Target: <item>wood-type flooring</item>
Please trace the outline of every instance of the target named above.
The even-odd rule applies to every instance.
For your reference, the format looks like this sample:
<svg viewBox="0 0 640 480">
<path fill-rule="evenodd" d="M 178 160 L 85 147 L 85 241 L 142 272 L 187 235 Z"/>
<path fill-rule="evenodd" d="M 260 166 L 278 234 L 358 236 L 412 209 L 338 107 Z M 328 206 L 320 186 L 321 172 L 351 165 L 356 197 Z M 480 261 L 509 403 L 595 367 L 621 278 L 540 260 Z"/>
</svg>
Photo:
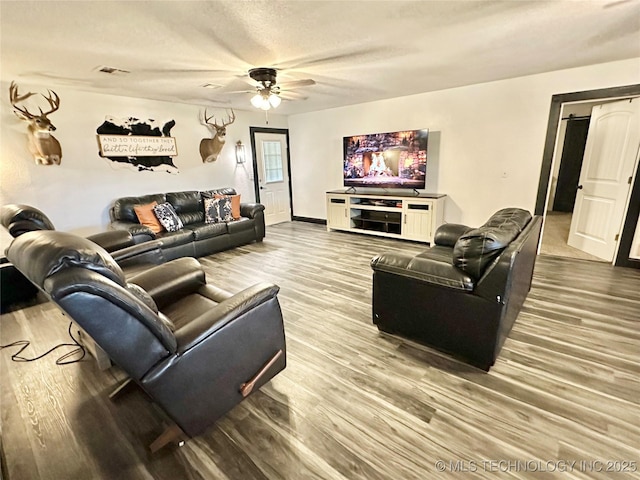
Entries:
<svg viewBox="0 0 640 480">
<path fill-rule="evenodd" d="M 123 375 L 115 368 L 100 372 L 92 360 L 56 367 L 55 354 L 29 364 L 10 361 L 12 349 L 0 350 L 2 456 L 4 480 L 142 479 L 175 480 L 329 479 L 398 480 L 445 478 L 599 479 L 640 477 L 640 271 L 594 262 L 539 255 L 532 289 L 494 367 L 488 374 L 413 342 L 378 332 L 371 320 L 371 257 L 388 250 L 419 252 L 425 245 L 355 234 L 327 231 L 323 225 L 295 222 L 268 227 L 264 243 L 252 244 L 200 259 L 211 282 L 234 292 L 262 280 L 279 284 L 288 349 L 288 368 L 204 433 L 181 447 L 171 446 L 151 455 L 146 447 L 164 429 L 163 417 L 140 390 L 132 389 L 112 402 L 107 396 Z M 68 320 L 50 303 L 42 303 L 0 316 L 0 340 L 3 345 L 21 339 L 31 340 L 33 346 L 23 354 L 36 355 L 67 339 Z"/>
</svg>

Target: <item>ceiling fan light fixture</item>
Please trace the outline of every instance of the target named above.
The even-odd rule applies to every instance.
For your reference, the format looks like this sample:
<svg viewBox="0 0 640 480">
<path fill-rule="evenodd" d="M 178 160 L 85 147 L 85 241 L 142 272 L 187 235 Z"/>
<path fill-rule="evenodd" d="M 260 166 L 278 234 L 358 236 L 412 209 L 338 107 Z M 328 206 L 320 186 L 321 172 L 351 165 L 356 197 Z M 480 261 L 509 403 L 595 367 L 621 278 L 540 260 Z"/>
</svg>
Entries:
<svg viewBox="0 0 640 480">
<path fill-rule="evenodd" d="M 264 100 L 262 95 L 259 93 L 257 94 L 251 98 L 251 104 L 256 108 L 262 108 L 263 100 Z"/>
<path fill-rule="evenodd" d="M 280 96 L 276 94 L 272 93 L 271 93 L 268 99 L 269 104 L 274 108 L 277 108 L 280 104 L 282 100 Z"/>
</svg>

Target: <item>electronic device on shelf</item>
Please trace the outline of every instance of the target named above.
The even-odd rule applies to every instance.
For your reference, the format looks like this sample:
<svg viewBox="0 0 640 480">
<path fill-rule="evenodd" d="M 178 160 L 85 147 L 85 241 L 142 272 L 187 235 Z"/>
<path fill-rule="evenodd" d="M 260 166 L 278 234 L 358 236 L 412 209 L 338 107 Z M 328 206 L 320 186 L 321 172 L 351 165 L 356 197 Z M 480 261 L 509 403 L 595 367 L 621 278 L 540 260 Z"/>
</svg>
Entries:
<svg viewBox="0 0 640 480">
<path fill-rule="evenodd" d="M 353 189 L 360 187 L 424 189 L 426 181 L 428 130 L 423 129 L 352 136 L 343 138 L 343 170 L 344 186 Z"/>
</svg>

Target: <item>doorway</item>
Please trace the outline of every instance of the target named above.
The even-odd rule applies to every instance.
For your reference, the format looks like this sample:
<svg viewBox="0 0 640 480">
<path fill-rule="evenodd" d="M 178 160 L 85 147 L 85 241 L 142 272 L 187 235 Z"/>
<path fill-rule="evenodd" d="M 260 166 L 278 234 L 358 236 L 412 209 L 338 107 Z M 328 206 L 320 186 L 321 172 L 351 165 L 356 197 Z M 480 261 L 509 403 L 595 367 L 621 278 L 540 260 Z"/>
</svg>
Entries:
<svg viewBox="0 0 640 480">
<path fill-rule="evenodd" d="M 571 248 L 568 243 L 570 225 L 573 212 L 562 213 L 579 187 L 576 183 L 572 191 L 558 194 L 557 187 L 575 184 L 575 171 L 565 172 L 569 178 L 561 179 L 559 175 L 564 160 L 562 148 L 567 139 L 564 134 L 571 119 L 578 130 L 585 130 L 584 121 L 593 106 L 633 97 L 640 95 L 640 84 L 631 86 L 557 95 L 552 96 L 552 101 L 535 211 L 536 214 L 546 216 L 540 253 L 544 253 L 603 261 L 600 258 L 584 254 L 580 250 Z M 632 240 L 638 221 L 640 207 L 635 200 L 640 194 L 640 172 L 636 169 L 630 200 L 627 186 L 626 193 L 627 201 L 623 203 L 622 211 L 623 225 L 619 240 L 619 245 L 614 260 L 615 265 L 630 266 L 640 268 L 640 262 L 629 257 Z M 573 156 L 580 156 L 580 147 L 573 146 Z M 574 218 L 573 235 L 575 245 L 576 222 Z M 582 133 L 574 133 L 570 135 L 580 137 Z M 578 190 L 582 199 L 584 191 Z M 583 120 L 583 124 L 575 123 Z"/>
<path fill-rule="evenodd" d="M 250 132 L 253 161 L 253 177 L 256 202 L 261 203 L 265 206 L 265 226 L 291 221 L 293 209 L 292 200 L 292 192 L 290 176 L 289 133 L 287 129 L 250 127 Z"/>
</svg>

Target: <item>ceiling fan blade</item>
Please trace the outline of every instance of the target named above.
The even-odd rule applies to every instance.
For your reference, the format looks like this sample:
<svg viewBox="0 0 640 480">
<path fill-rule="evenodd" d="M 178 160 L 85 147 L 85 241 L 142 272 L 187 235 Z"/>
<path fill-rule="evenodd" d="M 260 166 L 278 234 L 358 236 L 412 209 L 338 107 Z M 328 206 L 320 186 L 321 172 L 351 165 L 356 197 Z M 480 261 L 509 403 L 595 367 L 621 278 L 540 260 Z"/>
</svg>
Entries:
<svg viewBox="0 0 640 480">
<path fill-rule="evenodd" d="M 286 91 L 279 94 L 279 96 L 284 100 L 291 100 L 302 101 L 308 99 L 308 97 L 303 95 L 296 92 L 288 92 Z"/>
<path fill-rule="evenodd" d="M 289 70 L 294 69 L 294 70 L 312 67 L 318 65 L 326 66 L 334 63 L 338 63 L 345 59 L 352 60 L 362 59 L 364 60 L 376 57 L 383 51 L 387 49 L 387 47 L 371 47 L 355 51 L 331 54 L 323 57 L 309 58 L 300 57 L 296 59 L 292 59 L 276 66 L 275 68 Z"/>
<path fill-rule="evenodd" d="M 170 75 L 177 76 L 181 75 L 190 76 L 207 76 L 205 77 L 219 76 L 216 78 L 228 77 L 233 75 L 237 72 L 230 70 L 203 69 L 191 68 L 187 68 L 183 69 L 141 69 L 133 70 L 129 73 L 134 76 L 157 75 Z"/>
<path fill-rule="evenodd" d="M 279 86 L 283 89 L 289 90 L 293 88 L 297 88 L 315 85 L 316 84 L 315 80 L 311 79 L 303 79 L 299 80 L 289 81 L 277 85 Z"/>
</svg>

